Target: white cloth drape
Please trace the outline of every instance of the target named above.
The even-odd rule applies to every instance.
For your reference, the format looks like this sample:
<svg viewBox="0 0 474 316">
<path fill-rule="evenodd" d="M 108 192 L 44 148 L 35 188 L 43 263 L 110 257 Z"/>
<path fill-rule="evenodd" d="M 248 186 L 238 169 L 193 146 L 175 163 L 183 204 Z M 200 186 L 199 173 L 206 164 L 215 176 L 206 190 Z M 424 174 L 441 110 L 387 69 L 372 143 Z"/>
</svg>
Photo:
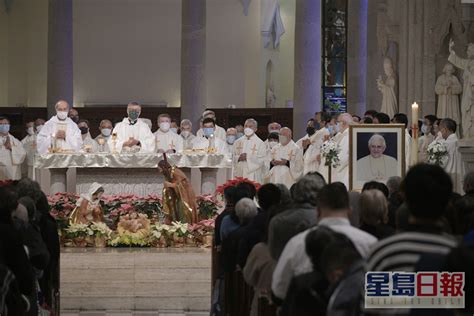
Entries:
<svg viewBox="0 0 474 316">
<path fill-rule="evenodd" d="M 262 0 L 262 9 L 263 15 L 262 28 L 261 32 L 264 40 L 264 47 L 268 47 L 269 44 L 272 39 L 272 33 L 274 36 L 273 40 L 275 48 L 279 46 L 280 40 L 285 32 L 285 30 L 281 16 L 280 9 L 280 5 L 278 0 Z"/>
</svg>

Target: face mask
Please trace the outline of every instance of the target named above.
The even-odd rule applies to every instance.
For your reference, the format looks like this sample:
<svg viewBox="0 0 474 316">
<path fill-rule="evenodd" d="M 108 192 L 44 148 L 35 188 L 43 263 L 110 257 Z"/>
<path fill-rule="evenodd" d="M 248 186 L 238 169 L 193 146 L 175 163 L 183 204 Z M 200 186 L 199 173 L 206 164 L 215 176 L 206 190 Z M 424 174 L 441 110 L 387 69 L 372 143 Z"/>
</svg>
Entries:
<svg viewBox="0 0 474 316">
<path fill-rule="evenodd" d="M 188 131 L 182 131 L 181 133 L 181 137 L 182 135 L 185 139 L 186 138 L 190 135 L 190 132 Z"/>
<path fill-rule="evenodd" d="M 274 141 L 270 141 L 268 142 L 270 149 L 272 149 L 279 143 L 275 141 Z"/>
<path fill-rule="evenodd" d="M 279 139 L 280 144 L 285 145 L 289 142 L 288 137 L 286 136 L 281 135 L 280 134 Z"/>
<path fill-rule="evenodd" d="M 10 129 L 10 125 L 8 124 L 3 124 L 1 125 L 0 126 L 0 133 L 8 133 Z"/>
<path fill-rule="evenodd" d="M 238 139 L 244 136 L 244 134 L 240 132 L 238 132 L 236 136 L 237 140 Z"/>
<path fill-rule="evenodd" d="M 313 136 L 311 135 L 315 134 L 315 128 L 313 127 L 307 127 L 306 132 L 309 136 Z"/>
<path fill-rule="evenodd" d="M 235 141 L 236 137 L 235 135 L 228 135 L 226 138 L 227 143 L 232 145 Z"/>
<path fill-rule="evenodd" d="M 253 129 L 249 128 L 245 128 L 244 131 L 245 136 L 250 137 L 252 135 L 253 135 L 254 132 Z"/>
<path fill-rule="evenodd" d="M 77 124 L 79 120 L 79 117 L 77 116 L 73 116 L 69 118 L 71 119 L 71 120 Z"/>
<path fill-rule="evenodd" d="M 170 123 L 168 122 L 161 122 L 163 123 L 159 123 L 159 125 L 160 129 L 164 132 L 168 132 L 170 129 Z"/>
<path fill-rule="evenodd" d="M 28 127 L 27 130 L 28 135 L 34 135 L 35 134 L 34 127 Z"/>
<path fill-rule="evenodd" d="M 427 134 L 429 133 L 429 128 L 428 126 L 423 124 L 421 127 L 421 132 L 426 135 Z"/>
<path fill-rule="evenodd" d="M 128 118 L 129 116 L 130 120 L 135 121 L 139 118 L 140 114 L 140 112 L 138 111 L 129 111 L 128 114 Z"/>
<path fill-rule="evenodd" d="M 87 134 L 89 129 L 87 128 L 89 127 L 81 127 L 79 128 L 80 130 L 82 135 Z"/>
<path fill-rule="evenodd" d="M 63 120 L 65 120 L 67 118 L 68 114 L 68 112 L 66 111 L 57 111 L 57 115 L 58 119 Z"/>
<path fill-rule="evenodd" d="M 280 130 L 278 129 L 271 129 L 270 128 L 269 133 L 275 133 L 279 134 L 280 132 Z"/>
<path fill-rule="evenodd" d="M 177 134 L 177 128 L 170 128 L 171 131 Z"/>
<path fill-rule="evenodd" d="M 103 128 L 101 131 L 102 135 L 106 137 L 109 137 L 111 133 L 111 129 L 107 128 Z"/>
<path fill-rule="evenodd" d="M 204 136 L 209 137 L 213 135 L 214 133 L 214 128 L 212 128 L 206 127 L 208 128 L 203 128 L 203 132 Z"/>
<path fill-rule="evenodd" d="M 340 123 L 337 123 L 334 130 L 335 133 L 339 133 L 341 128 L 341 127 Z"/>
<path fill-rule="evenodd" d="M 327 129 L 330 135 L 333 135 L 334 131 L 334 127 L 332 125 L 329 125 L 328 127 L 327 125 Z"/>
<path fill-rule="evenodd" d="M 39 133 L 43 127 L 43 125 L 40 125 L 36 126 L 36 131 Z"/>
</svg>

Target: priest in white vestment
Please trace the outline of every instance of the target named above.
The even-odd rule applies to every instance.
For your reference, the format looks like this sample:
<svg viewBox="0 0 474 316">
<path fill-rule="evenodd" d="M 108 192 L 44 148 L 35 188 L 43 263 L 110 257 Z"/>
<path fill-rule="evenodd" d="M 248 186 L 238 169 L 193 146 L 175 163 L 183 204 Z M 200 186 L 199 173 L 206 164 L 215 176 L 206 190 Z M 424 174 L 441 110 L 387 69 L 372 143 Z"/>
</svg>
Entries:
<svg viewBox="0 0 474 316">
<path fill-rule="evenodd" d="M 67 116 L 69 112 L 69 104 L 65 101 L 62 100 L 55 104 L 56 115 L 46 122 L 37 136 L 37 149 L 39 154 L 43 154 L 47 153 L 52 144 L 55 143 L 57 148 L 63 150 L 75 152 L 79 152 L 82 147 L 82 141 L 81 132 L 75 123 Z"/>
<path fill-rule="evenodd" d="M 253 119 L 247 119 L 244 126 L 244 136 L 238 139 L 234 144 L 233 160 L 234 172 L 234 177 L 241 177 L 250 179 L 250 180 L 262 183 L 263 177 L 264 160 L 266 155 L 266 148 L 264 143 L 255 133 L 257 129 L 257 121 Z"/>
<path fill-rule="evenodd" d="M 83 151 L 89 153 L 98 151 L 97 144 L 91 136 L 89 130 L 89 121 L 81 118 L 77 124 L 81 132 L 81 137 L 83 142 L 83 146 L 82 147 Z"/>
<path fill-rule="evenodd" d="M 292 132 L 289 128 L 285 127 L 281 129 L 279 137 L 279 144 L 272 149 L 266 160 L 268 161 L 267 167 L 269 168 L 266 180 L 267 183 L 278 183 L 286 185 L 289 189 L 302 175 L 303 171 L 303 151 L 292 139 Z"/>
<path fill-rule="evenodd" d="M 219 138 L 215 136 L 215 121 L 211 118 L 205 118 L 202 123 L 202 129 L 205 136 L 199 137 L 198 135 L 194 141 L 193 149 L 198 150 L 205 151 L 211 153 L 227 155 L 229 154 L 226 142 Z"/>
<path fill-rule="evenodd" d="M 275 133 L 278 135 L 279 135 L 281 127 L 281 125 L 280 124 L 276 122 L 272 122 L 267 126 L 268 132 L 269 135 L 273 133 Z M 268 139 L 264 141 L 264 143 L 266 147 L 267 153 L 269 153 L 271 149 L 269 146 Z"/>
<path fill-rule="evenodd" d="M 311 143 L 310 138 L 314 135 L 316 131 L 314 127 L 314 119 L 310 119 L 307 123 L 306 132 L 305 136 L 304 136 L 297 141 L 296 140 L 296 144 L 303 150 L 304 153 L 306 151 Z"/>
<path fill-rule="evenodd" d="M 112 133 L 113 126 L 111 121 L 107 119 L 105 119 L 100 122 L 99 126 L 100 134 L 94 139 L 96 143 L 95 147 L 96 147 L 98 152 L 110 152 L 110 149 L 108 145 L 108 142 Z"/>
<path fill-rule="evenodd" d="M 226 139 L 227 151 L 229 154 L 233 153 L 233 148 L 234 144 L 237 139 L 237 131 L 236 129 L 231 127 L 226 130 Z"/>
<path fill-rule="evenodd" d="M 357 181 L 366 181 L 364 182 L 373 181 L 386 182 L 390 177 L 398 175 L 398 161 L 394 158 L 384 154 L 386 147 L 386 142 L 383 136 L 375 134 L 368 140 L 368 146 L 370 154 L 358 160 L 356 163 L 357 172 L 358 176 Z"/>
<path fill-rule="evenodd" d="M 316 172 L 320 170 L 320 162 L 321 164 L 320 152 L 321 146 L 324 141 L 329 138 L 330 134 L 328 129 L 324 124 L 323 126 L 310 137 L 310 144 L 307 149 L 304 153 L 303 158 L 304 166 L 303 171 L 303 175 L 312 172 Z"/>
<path fill-rule="evenodd" d="M 26 152 L 26 158 L 23 164 L 22 173 L 23 176 L 27 176 L 32 180 L 33 176 L 34 156 L 37 150 L 36 147 L 37 146 L 36 141 L 37 137 L 34 120 L 26 124 L 26 129 L 27 135 L 21 141 L 22 144 Z"/>
<path fill-rule="evenodd" d="M 159 128 L 154 134 L 156 141 L 156 151 L 159 153 L 175 153 L 183 151 L 183 140 L 181 136 L 171 130 L 171 117 L 167 114 L 160 114 L 157 120 Z"/>
<path fill-rule="evenodd" d="M 443 139 L 444 139 L 448 154 L 448 158 L 445 164 L 442 166 L 452 179 L 454 191 L 462 195 L 463 187 L 463 167 L 462 163 L 461 156 L 458 149 L 458 139 L 456 133 L 457 125 L 455 121 L 449 118 L 441 120 L 439 127 Z"/>
<path fill-rule="evenodd" d="M 337 118 L 329 113 L 323 113 L 321 120 L 324 125 L 324 127 L 319 130 L 312 138 L 315 146 L 318 146 L 317 144 L 319 142 L 318 153 L 316 158 L 319 165 L 316 171 L 320 173 L 327 181 L 328 177 L 328 168 L 325 164 L 324 160 L 321 156 L 321 151 L 320 153 L 321 146 L 324 142 L 328 140 L 332 137 L 337 133 L 336 129 L 337 125 Z"/>
<path fill-rule="evenodd" d="M 193 148 L 193 144 L 196 137 L 192 132 L 192 122 L 188 119 L 183 119 L 180 124 L 180 131 L 181 131 L 180 135 L 183 141 L 183 150 L 192 150 Z"/>
<path fill-rule="evenodd" d="M 430 144 L 434 141 L 436 137 L 436 133 L 434 127 L 437 117 L 433 115 L 426 115 L 422 126 L 420 131 L 424 134 L 418 139 L 418 152 L 419 162 L 428 163 L 428 154 L 427 152 L 429 144 Z"/>
<path fill-rule="evenodd" d="M 0 180 L 17 180 L 21 179 L 21 166 L 24 161 L 26 156 L 26 152 L 21 142 L 9 133 L 10 127 L 10 121 L 5 117 L 0 117 Z"/>
<path fill-rule="evenodd" d="M 339 146 L 340 150 L 339 155 L 339 166 L 332 169 L 332 182 L 341 182 L 345 185 L 348 190 L 349 186 L 349 126 L 353 121 L 352 115 L 348 113 L 344 113 L 338 116 L 337 130 L 340 132 L 335 136 L 335 141 Z"/>
<path fill-rule="evenodd" d="M 141 112 L 141 106 L 136 102 L 128 103 L 127 110 L 128 117 L 124 118 L 122 122 L 117 123 L 112 133 L 112 136 L 109 140 L 108 144 L 111 149 L 114 150 L 114 133 L 116 136 L 115 150 L 118 152 L 129 152 L 152 153 L 155 151 L 155 138 L 148 125 L 139 119 Z"/>
<path fill-rule="evenodd" d="M 215 129 L 215 137 L 219 138 L 224 141 L 226 140 L 226 133 L 225 129 L 221 127 L 216 124 Z M 214 111 L 210 110 L 207 110 L 203 112 L 202 117 L 203 120 L 207 118 L 212 118 L 216 123 L 216 116 Z M 196 136 L 199 137 L 203 137 L 204 133 L 202 127 L 197 131 Z"/>
</svg>

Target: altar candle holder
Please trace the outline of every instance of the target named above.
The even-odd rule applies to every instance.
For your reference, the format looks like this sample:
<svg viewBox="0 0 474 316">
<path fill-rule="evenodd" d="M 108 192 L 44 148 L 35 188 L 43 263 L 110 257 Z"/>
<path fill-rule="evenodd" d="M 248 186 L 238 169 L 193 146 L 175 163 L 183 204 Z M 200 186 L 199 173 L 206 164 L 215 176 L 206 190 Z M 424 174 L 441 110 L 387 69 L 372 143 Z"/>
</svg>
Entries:
<svg viewBox="0 0 474 316">
<path fill-rule="evenodd" d="M 114 133 L 112 135 L 112 154 L 117 154 L 116 146 L 117 140 L 117 135 L 118 134 Z"/>
<path fill-rule="evenodd" d="M 416 165 L 418 162 L 418 127 L 419 107 L 418 105 L 415 101 L 412 105 L 412 139 L 411 158 L 412 156 L 411 163 L 412 165 Z"/>
</svg>

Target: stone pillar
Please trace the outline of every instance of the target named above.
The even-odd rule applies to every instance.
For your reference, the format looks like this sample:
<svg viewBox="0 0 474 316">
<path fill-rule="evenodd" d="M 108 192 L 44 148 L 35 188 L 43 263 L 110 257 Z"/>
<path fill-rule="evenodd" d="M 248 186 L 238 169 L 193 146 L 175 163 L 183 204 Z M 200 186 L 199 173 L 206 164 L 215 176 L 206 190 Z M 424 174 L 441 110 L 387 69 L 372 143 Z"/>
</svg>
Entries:
<svg viewBox="0 0 474 316">
<path fill-rule="evenodd" d="M 363 115 L 366 110 L 367 90 L 367 46 L 368 0 L 352 0 L 348 2 L 348 24 L 347 28 L 352 36 L 348 36 L 347 41 L 348 48 L 347 65 L 348 80 L 347 91 L 347 96 L 348 112 L 354 114 Z"/>
<path fill-rule="evenodd" d="M 55 114 L 54 106 L 57 101 L 61 99 L 66 100 L 72 107 L 73 103 L 73 18 L 72 13 L 73 7 L 72 0 L 49 0 L 48 21 L 48 63 L 47 86 L 47 97 L 48 117 Z"/>
<path fill-rule="evenodd" d="M 181 117 L 191 119 L 194 131 L 199 129 L 198 120 L 206 104 L 206 88 L 205 67 L 206 45 L 206 0 L 182 0 L 182 30 L 181 53 Z"/>
<path fill-rule="evenodd" d="M 294 138 L 297 139 L 305 134 L 306 122 L 309 118 L 313 117 L 315 112 L 320 111 L 322 107 L 321 88 L 321 7 L 320 0 L 296 0 L 295 35 L 294 76 L 294 101 L 293 118 Z"/>
</svg>

